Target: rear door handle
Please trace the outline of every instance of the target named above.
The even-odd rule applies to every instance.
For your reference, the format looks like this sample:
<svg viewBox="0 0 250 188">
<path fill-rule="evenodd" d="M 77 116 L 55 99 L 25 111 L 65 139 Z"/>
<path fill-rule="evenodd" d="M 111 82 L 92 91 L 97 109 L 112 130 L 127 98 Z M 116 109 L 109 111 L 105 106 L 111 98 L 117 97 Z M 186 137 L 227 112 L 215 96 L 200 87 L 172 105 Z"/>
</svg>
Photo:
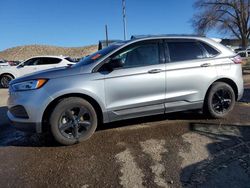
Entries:
<svg viewBox="0 0 250 188">
<path fill-rule="evenodd" d="M 200 65 L 202 67 L 208 67 L 212 65 L 209 63 L 205 63 Z"/>
<path fill-rule="evenodd" d="M 153 74 L 162 72 L 162 69 L 151 69 L 153 70 L 149 70 L 148 73 Z"/>
</svg>

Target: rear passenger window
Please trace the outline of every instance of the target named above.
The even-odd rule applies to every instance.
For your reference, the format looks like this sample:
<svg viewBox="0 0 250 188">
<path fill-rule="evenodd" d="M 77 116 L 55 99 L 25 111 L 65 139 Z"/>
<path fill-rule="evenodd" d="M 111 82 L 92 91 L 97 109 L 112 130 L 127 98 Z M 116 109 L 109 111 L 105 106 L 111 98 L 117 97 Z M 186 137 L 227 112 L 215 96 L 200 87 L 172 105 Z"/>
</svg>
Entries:
<svg viewBox="0 0 250 188">
<path fill-rule="evenodd" d="M 36 65 L 44 65 L 57 64 L 62 61 L 60 60 L 62 59 L 54 58 L 41 58 L 38 64 Z"/>
<path fill-rule="evenodd" d="M 192 60 L 204 58 L 204 55 L 202 50 L 198 43 L 194 42 L 168 42 L 168 45 L 170 58 L 172 62 L 181 61 Z"/>
<path fill-rule="evenodd" d="M 219 52 L 209 45 L 205 43 L 201 43 L 201 44 L 205 49 L 207 52 L 210 58 L 211 57 L 216 56 L 218 53 L 219 55 Z"/>
</svg>

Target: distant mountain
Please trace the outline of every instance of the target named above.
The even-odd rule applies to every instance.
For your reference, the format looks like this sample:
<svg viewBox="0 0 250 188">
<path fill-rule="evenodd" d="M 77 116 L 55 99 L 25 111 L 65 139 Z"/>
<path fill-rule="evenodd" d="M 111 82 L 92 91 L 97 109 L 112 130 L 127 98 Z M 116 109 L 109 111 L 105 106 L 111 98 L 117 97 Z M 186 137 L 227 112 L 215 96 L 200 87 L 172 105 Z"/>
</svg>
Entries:
<svg viewBox="0 0 250 188">
<path fill-rule="evenodd" d="M 61 55 L 68 56 L 76 58 L 79 58 L 90 54 L 96 51 L 97 51 L 97 45 L 94 45 L 82 47 L 62 47 L 43 45 L 28 45 L 26 46 L 20 46 L 7 49 L 3 51 L 0 51 L 0 59 L 11 60 L 16 61 L 21 60 L 25 60 L 29 58 L 34 56 L 47 55 Z"/>
</svg>

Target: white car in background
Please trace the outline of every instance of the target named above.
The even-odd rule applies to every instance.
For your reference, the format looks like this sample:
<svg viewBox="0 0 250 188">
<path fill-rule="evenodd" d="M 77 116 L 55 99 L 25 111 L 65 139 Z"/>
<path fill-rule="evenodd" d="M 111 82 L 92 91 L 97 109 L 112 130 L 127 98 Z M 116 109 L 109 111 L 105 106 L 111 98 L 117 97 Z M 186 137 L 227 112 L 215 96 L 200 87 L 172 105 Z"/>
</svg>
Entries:
<svg viewBox="0 0 250 188">
<path fill-rule="evenodd" d="M 2 87 L 6 88 L 8 87 L 11 80 L 24 75 L 32 73 L 38 71 L 54 68 L 67 66 L 75 64 L 76 62 L 69 57 L 61 56 L 37 56 L 29 59 L 21 63 L 17 66 L 5 66 L 1 68 L 0 69 L 0 83 Z"/>
<path fill-rule="evenodd" d="M 248 50 L 242 50 L 237 52 L 237 54 L 243 58 L 247 58 L 250 57 L 250 49 L 246 49 Z"/>
<path fill-rule="evenodd" d="M 8 66 L 10 66 L 9 63 L 3 60 L 0 60 L 0 68 Z"/>
</svg>

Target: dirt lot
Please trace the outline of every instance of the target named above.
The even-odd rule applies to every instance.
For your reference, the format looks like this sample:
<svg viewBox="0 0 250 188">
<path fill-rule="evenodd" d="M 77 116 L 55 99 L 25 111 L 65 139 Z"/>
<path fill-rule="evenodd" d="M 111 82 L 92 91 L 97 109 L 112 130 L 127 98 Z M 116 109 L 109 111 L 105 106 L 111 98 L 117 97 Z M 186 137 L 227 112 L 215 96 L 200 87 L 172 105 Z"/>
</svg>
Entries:
<svg viewBox="0 0 250 188">
<path fill-rule="evenodd" d="M 243 100 L 239 102 L 231 116 L 224 120 L 216 120 L 206 119 L 199 113 L 188 112 L 169 114 L 162 116 L 158 116 L 143 118 L 104 125 L 96 132 L 92 138 L 85 142 L 77 145 L 67 147 L 59 146 L 46 135 L 29 134 L 18 131 L 9 125 L 6 116 L 6 107 L 7 91 L 0 88 L 0 187 L 126 187 L 250 187 L 250 104 L 250 89 L 246 88 Z"/>
</svg>

